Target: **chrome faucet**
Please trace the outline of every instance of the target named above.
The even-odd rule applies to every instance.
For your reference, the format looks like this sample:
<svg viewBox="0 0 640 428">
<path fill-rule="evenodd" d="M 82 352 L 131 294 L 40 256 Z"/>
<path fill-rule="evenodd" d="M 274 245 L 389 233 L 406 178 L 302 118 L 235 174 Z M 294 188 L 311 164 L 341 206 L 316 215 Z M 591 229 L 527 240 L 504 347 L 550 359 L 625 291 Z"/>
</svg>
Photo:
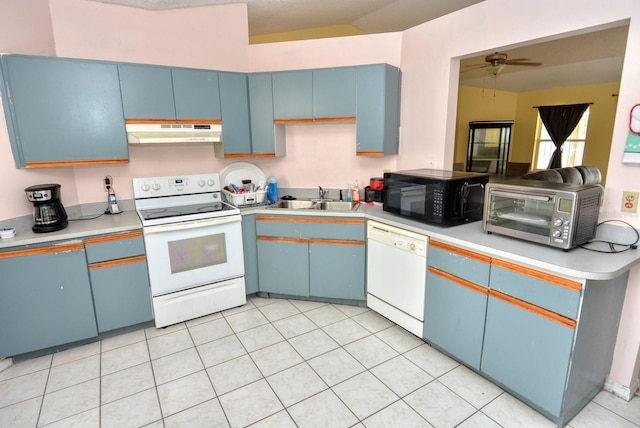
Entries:
<svg viewBox="0 0 640 428">
<path fill-rule="evenodd" d="M 318 186 L 319 190 L 319 198 L 320 200 L 324 200 L 326 197 L 326 195 L 328 192 L 329 191 L 324 189 L 320 186 Z"/>
</svg>

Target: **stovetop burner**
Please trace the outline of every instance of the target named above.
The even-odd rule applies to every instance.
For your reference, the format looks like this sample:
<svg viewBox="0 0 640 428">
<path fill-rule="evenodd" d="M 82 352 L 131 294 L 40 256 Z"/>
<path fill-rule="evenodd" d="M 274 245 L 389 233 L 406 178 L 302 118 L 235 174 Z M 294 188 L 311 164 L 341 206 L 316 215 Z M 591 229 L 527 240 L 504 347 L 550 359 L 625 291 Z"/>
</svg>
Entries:
<svg viewBox="0 0 640 428">
<path fill-rule="evenodd" d="M 209 219 L 233 215 L 240 215 L 239 209 L 223 202 L 221 196 L 219 175 L 215 173 L 207 174 L 160 177 L 134 178 L 132 182 L 134 190 L 135 206 L 144 227 Z"/>
</svg>

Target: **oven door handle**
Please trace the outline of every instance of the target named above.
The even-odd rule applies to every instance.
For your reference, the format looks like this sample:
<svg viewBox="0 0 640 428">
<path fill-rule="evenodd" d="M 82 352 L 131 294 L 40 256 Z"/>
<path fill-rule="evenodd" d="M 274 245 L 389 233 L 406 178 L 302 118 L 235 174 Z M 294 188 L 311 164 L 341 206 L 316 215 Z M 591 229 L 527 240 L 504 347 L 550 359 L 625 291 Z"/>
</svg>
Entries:
<svg viewBox="0 0 640 428">
<path fill-rule="evenodd" d="M 147 226 L 143 228 L 143 233 L 148 234 L 161 233 L 175 231 L 181 231 L 191 229 L 217 226 L 237 222 L 241 222 L 241 215 L 232 215 L 211 219 L 195 220 L 184 222 Z"/>
</svg>

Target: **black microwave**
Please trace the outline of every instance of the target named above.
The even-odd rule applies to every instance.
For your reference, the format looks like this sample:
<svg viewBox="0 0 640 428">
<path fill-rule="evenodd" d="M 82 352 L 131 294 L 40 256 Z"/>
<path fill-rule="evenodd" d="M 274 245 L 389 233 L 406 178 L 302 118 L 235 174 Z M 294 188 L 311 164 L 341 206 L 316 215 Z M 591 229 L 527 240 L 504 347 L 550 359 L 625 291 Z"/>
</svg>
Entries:
<svg viewBox="0 0 640 428">
<path fill-rule="evenodd" d="M 417 169 L 384 173 L 383 210 L 392 213 L 427 223 L 443 226 L 452 226 L 481 220 L 483 216 L 483 206 L 485 186 L 488 182 L 489 174 L 428 169 Z"/>
</svg>

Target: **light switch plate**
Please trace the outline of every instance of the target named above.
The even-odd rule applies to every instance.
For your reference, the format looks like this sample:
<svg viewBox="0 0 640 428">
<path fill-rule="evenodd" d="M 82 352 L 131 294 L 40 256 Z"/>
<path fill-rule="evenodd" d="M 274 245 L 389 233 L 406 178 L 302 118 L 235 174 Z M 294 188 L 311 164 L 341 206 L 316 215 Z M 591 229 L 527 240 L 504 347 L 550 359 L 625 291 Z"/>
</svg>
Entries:
<svg viewBox="0 0 640 428">
<path fill-rule="evenodd" d="M 623 194 L 621 211 L 634 213 L 637 212 L 637 207 L 639 195 L 639 192 L 628 191 L 624 191 Z"/>
</svg>

